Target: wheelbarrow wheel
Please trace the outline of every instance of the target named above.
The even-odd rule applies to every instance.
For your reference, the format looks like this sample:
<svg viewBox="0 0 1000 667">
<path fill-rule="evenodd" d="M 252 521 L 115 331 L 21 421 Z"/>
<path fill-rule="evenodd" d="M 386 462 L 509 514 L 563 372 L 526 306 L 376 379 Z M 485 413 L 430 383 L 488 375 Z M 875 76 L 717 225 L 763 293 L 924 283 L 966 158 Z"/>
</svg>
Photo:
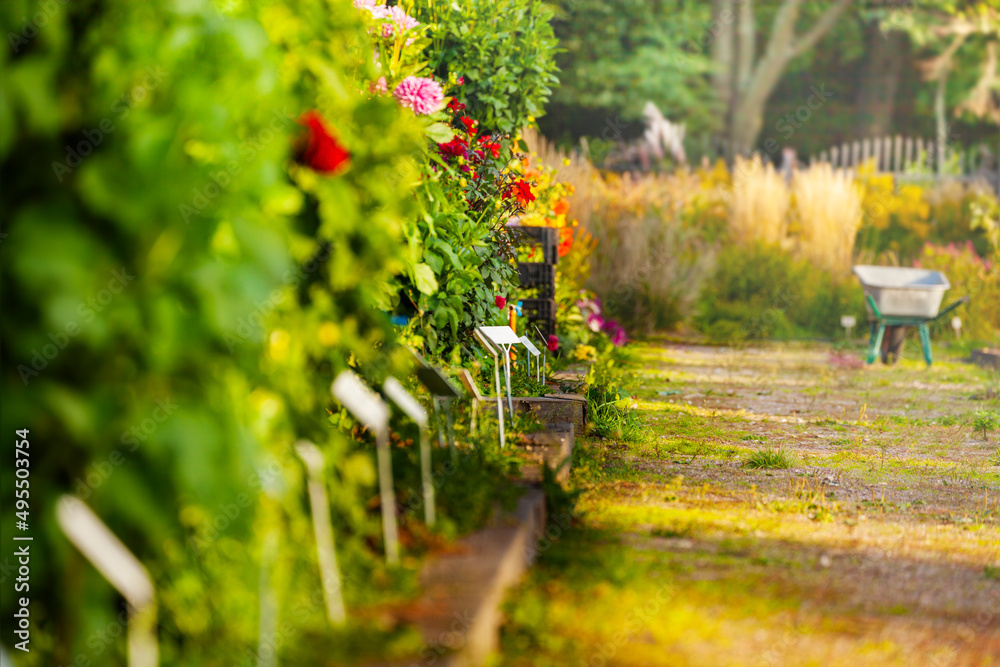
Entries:
<svg viewBox="0 0 1000 667">
<path fill-rule="evenodd" d="M 905 326 L 887 326 L 884 335 L 882 344 L 881 357 L 882 362 L 889 365 L 894 364 L 899 360 L 905 338 Z"/>
</svg>

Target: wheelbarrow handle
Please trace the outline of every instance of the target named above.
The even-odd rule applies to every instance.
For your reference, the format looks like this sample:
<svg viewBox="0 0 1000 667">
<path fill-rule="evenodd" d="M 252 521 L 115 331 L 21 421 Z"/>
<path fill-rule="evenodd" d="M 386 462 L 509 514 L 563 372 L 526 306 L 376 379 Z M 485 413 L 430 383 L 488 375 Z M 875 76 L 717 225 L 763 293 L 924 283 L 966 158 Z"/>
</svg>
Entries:
<svg viewBox="0 0 1000 667">
<path fill-rule="evenodd" d="M 965 296 L 960 299 L 956 301 L 948 306 L 943 310 L 939 312 L 935 319 L 941 318 L 950 312 L 962 305 L 970 302 L 970 296 Z"/>
</svg>

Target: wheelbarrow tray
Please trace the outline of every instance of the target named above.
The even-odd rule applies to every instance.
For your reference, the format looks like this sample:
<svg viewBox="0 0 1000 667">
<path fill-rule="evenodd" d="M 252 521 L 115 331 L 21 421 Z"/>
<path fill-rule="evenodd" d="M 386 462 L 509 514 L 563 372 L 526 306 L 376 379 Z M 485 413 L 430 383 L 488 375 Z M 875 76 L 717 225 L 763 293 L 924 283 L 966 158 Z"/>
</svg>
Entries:
<svg viewBox="0 0 1000 667">
<path fill-rule="evenodd" d="M 937 317 L 944 293 L 951 286 L 944 274 L 938 271 L 916 268 L 855 265 L 853 271 L 860 281 L 866 296 L 871 296 L 883 317 L 900 318 L 912 318 L 930 320 Z M 875 314 L 866 298 L 866 306 L 870 319 L 875 319 Z"/>
</svg>

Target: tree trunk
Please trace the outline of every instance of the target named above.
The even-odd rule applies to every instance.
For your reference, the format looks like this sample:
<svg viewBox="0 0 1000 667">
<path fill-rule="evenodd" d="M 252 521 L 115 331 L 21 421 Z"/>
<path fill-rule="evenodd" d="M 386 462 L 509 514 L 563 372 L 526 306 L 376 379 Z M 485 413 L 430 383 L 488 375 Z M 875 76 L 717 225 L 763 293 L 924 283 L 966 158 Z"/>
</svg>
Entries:
<svg viewBox="0 0 1000 667">
<path fill-rule="evenodd" d="M 768 99 L 792 59 L 810 50 L 830 29 L 852 0 L 835 0 L 807 32 L 797 38 L 795 29 L 802 0 L 784 0 L 776 13 L 767 43 L 760 57 L 756 57 L 756 28 L 752 1 L 742 0 L 738 18 L 732 15 L 732 2 L 716 0 L 714 8 L 724 12 L 727 6 L 736 25 L 730 27 L 727 47 L 718 47 L 735 60 L 728 69 L 730 81 L 735 80 L 735 88 L 729 102 L 728 135 L 731 151 L 739 154 L 752 151 L 758 139 L 763 123 L 763 115 Z M 717 60 L 717 66 L 725 66 L 725 61 Z"/>
<path fill-rule="evenodd" d="M 899 31 L 882 32 L 877 22 L 872 22 L 866 26 L 866 38 L 865 61 L 860 77 L 860 82 L 856 100 L 855 137 L 878 137 L 891 133 L 895 101 L 903 65 L 907 58 L 909 43 L 906 33 Z"/>
<path fill-rule="evenodd" d="M 714 65 L 713 84 L 723 110 L 724 125 L 728 132 L 731 117 L 735 89 L 735 59 L 734 0 L 713 0 L 713 14 L 711 28 L 712 35 L 711 52 Z"/>
<path fill-rule="evenodd" d="M 936 137 L 935 157 L 937 161 L 937 173 L 943 176 L 945 167 L 945 151 L 947 140 L 946 94 L 949 69 L 945 68 L 941 71 L 937 84 L 935 97 Z"/>
</svg>

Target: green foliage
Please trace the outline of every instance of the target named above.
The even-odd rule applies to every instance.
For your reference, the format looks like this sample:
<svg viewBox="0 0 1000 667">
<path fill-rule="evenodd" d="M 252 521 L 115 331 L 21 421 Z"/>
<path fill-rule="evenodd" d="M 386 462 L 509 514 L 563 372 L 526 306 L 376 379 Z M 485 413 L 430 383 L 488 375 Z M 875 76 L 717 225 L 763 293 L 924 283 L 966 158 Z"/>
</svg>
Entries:
<svg viewBox="0 0 1000 667">
<path fill-rule="evenodd" d="M 303 436 L 323 447 L 341 484 L 333 491 L 334 515 L 343 518 L 342 567 L 350 580 L 379 583 L 348 587 L 349 603 L 372 597 L 398 580 L 365 541 L 378 533 L 378 520 L 358 509 L 373 482 L 351 441 L 329 429 L 324 396 L 334 373 L 347 365 L 349 349 L 376 380 L 400 364 L 375 346 L 392 335 L 381 305 L 388 301 L 387 282 L 403 266 L 399 226 L 416 209 L 407 187 L 423 129 L 392 100 L 359 94 L 351 76 L 367 68 L 371 49 L 356 9 L 319 0 L 248 2 L 223 15 L 209 2 L 48 3 L 40 11 L 49 18 L 30 42 L 0 55 L 5 75 L 0 103 L 0 168 L 4 184 L 2 285 L 5 317 L 0 333 L 5 354 L 3 429 L 30 428 L 33 471 L 31 493 L 36 550 L 33 560 L 32 614 L 49 621 L 37 628 L 29 664 L 67 664 L 77 653 L 95 659 L 94 632 L 115 623 L 118 595 L 54 529 L 53 506 L 58 493 L 77 492 L 152 572 L 161 602 L 163 664 L 223 664 L 255 646 L 261 554 L 271 534 L 282 544 L 312 544 L 300 464 L 290 452 L 291 443 Z M 284 639 L 300 656 L 316 648 L 297 641 L 300 633 L 327 631 L 322 608 L 312 600 L 319 578 L 309 549 L 279 547 L 274 555 L 282 609 L 305 605 L 304 620 Z M 345 173 L 329 176 L 289 163 L 303 129 L 295 122 L 301 111 L 317 108 L 352 157 Z M 4 4 L 0 25 L 16 34 L 43 3 Z M 120 662 L 123 641 L 103 644 L 101 664 Z M 12 508 L 3 515 L 4 535 L 12 529 Z M 3 488 L 13 487 L 12 470 L 4 468 Z"/>
<path fill-rule="evenodd" d="M 514 244 L 504 224 L 519 208 L 516 198 L 504 196 L 513 176 L 502 173 L 506 161 L 512 159 L 511 142 L 497 137 L 499 157 L 469 155 L 476 171 L 474 176 L 464 158 L 453 162 L 436 155 L 426 168 L 416 193 L 423 209 L 405 228 L 413 272 L 400 280 L 401 303 L 396 310 L 415 315 L 408 329 L 410 340 L 432 356 L 447 356 L 469 337 L 472 329 L 489 322 L 497 313 L 495 298 L 511 294 L 517 282 L 517 271 L 512 261 Z M 457 136 L 475 142 L 475 136 L 462 133 Z"/>
<path fill-rule="evenodd" d="M 437 517 L 435 531 L 450 538 L 463 535 L 481 526 L 494 515 L 495 510 L 512 510 L 523 490 L 512 479 L 519 475 L 519 461 L 513 448 L 500 449 L 495 428 L 482 429 L 478 437 L 462 437 L 459 441 L 461 445 L 453 456 L 447 447 L 440 449 L 432 435 L 432 471 L 435 494 Z M 416 524 L 423 521 L 423 501 L 418 446 L 393 447 L 393 464 L 396 474 L 397 501 L 403 508 L 400 521 Z"/>
<path fill-rule="evenodd" d="M 480 120 L 483 130 L 513 133 L 528 125 L 528 116 L 540 116 L 557 79 L 554 58 L 556 42 L 551 25 L 552 9 L 542 0 L 470 0 L 460 3 L 443 0 L 434 0 L 414 7 L 415 17 L 431 24 L 432 40 L 429 57 L 432 70 L 439 79 L 454 82 L 459 76 L 464 78 L 461 94 L 468 105 L 469 116 Z"/>
<path fill-rule="evenodd" d="M 706 75 L 712 69 L 709 55 L 698 40 L 706 36 L 712 10 L 708 3 L 687 3 L 676 0 L 627 0 L 610 3 L 602 0 L 563 0 L 558 3 L 560 11 L 554 25 L 562 50 L 557 59 L 561 71 L 561 84 L 553 96 L 554 113 L 546 120 L 547 130 L 559 137 L 565 133 L 599 135 L 606 140 L 613 140 L 639 117 L 646 102 L 653 101 L 671 120 L 684 119 L 695 129 L 712 129 L 716 116 L 703 112 L 714 103 Z M 590 121 L 584 126 L 580 119 Z"/>
<path fill-rule="evenodd" d="M 631 399 L 616 382 L 604 384 L 595 384 L 588 387 L 587 395 L 590 418 L 590 432 L 593 436 L 629 443 L 636 443 L 642 439 L 642 423 L 637 413 L 630 405 Z"/>
<path fill-rule="evenodd" d="M 918 266 L 943 272 L 951 286 L 945 295 L 942 307 L 960 298 L 967 297 L 971 300 L 953 313 L 962 319 L 963 335 L 972 340 L 988 341 L 994 344 L 1000 340 L 1000 266 L 981 259 L 969 245 L 963 248 L 952 245 L 947 247 L 928 245 L 924 247 Z M 951 317 L 947 316 L 931 324 L 936 335 L 949 335 Z"/>
<path fill-rule="evenodd" d="M 840 315 L 855 315 L 860 322 L 866 319 L 861 291 L 853 281 L 837 281 L 828 273 L 803 260 L 796 260 L 779 248 L 758 243 L 750 247 L 731 245 L 724 248 L 719 256 L 717 273 L 707 283 L 700 300 L 700 310 L 694 321 L 700 330 L 719 340 L 736 341 L 808 335 L 836 335 L 840 331 Z"/>
</svg>

